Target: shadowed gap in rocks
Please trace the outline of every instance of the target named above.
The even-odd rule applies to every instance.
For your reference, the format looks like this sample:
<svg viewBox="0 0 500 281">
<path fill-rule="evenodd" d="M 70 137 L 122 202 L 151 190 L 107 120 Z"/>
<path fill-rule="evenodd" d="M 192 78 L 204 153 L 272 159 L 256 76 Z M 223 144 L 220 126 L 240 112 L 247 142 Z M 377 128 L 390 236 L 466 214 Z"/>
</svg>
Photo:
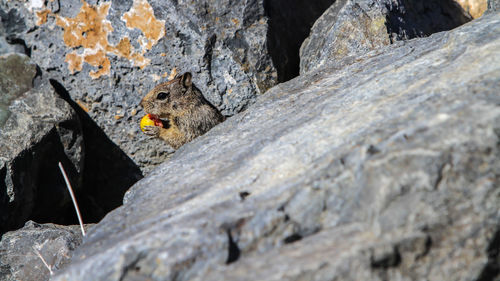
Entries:
<svg viewBox="0 0 500 281">
<path fill-rule="evenodd" d="M 84 156 L 83 182 L 79 198 L 84 198 L 84 202 L 80 203 L 80 210 L 85 223 L 93 222 L 97 222 L 110 211 L 122 204 L 123 197 L 128 188 L 143 177 L 139 168 L 116 144 L 112 142 L 97 124 L 92 120 L 88 114 L 71 99 L 69 94 L 63 86 L 55 80 L 51 79 L 50 82 L 56 91 L 77 113 L 82 125 L 83 138 L 85 151 Z"/>
<path fill-rule="evenodd" d="M 476 281 L 491 281 L 498 280 L 498 276 L 500 275 L 500 229 L 496 231 L 496 232 L 493 238 L 488 247 L 487 251 L 488 257 L 488 261 Z"/>
<path fill-rule="evenodd" d="M 78 223 L 64 180 L 58 168 L 58 162 L 62 163 L 70 180 L 76 186 L 80 186 L 78 171 L 66 153 L 57 130 L 54 128 L 35 145 L 23 151 L 10 164 L 10 169 L 4 166 L 0 171 L 0 203 L 0 211 L 3 223 L 0 227 L 0 236 L 7 231 L 18 229 L 24 225 L 25 221 L 32 220 L 62 224 L 74 224 Z M 12 200 L 8 193 L 7 181 L 14 188 L 24 188 L 11 191 L 21 200 Z M 22 213 L 15 213 L 17 218 L 7 218 L 15 212 L 11 210 L 18 210 Z M 85 198 L 81 198 L 82 206 L 85 206 Z M 11 169 L 9 174 L 6 170 Z"/>
<path fill-rule="evenodd" d="M 418 37 L 425 37 L 437 32 L 450 30 L 468 22 L 472 19 L 462 8 L 458 3 L 453 0 L 428 1 L 424 0 L 398 0 L 395 2 L 388 2 L 386 6 L 388 10 L 386 25 L 388 33 L 392 42 L 399 40 L 406 40 Z"/>
<path fill-rule="evenodd" d="M 314 1 L 300 0 L 264 0 L 264 6 L 266 14 L 269 19 L 268 40 L 268 50 L 272 57 L 273 63 L 277 69 L 278 73 L 278 82 L 285 82 L 299 75 L 300 65 L 299 51 L 302 43 L 309 35 L 310 30 L 316 20 L 321 16 L 323 12 L 335 2 L 335 0 L 318 0 Z"/>
<path fill-rule="evenodd" d="M 30 184 L 17 184 L 13 186 L 36 187 L 36 193 L 28 191 L 26 193 L 18 192 L 15 194 L 34 195 L 36 196 L 27 201 L 32 203 L 32 208 L 26 208 L 31 214 L 28 219 L 41 222 L 49 222 L 59 224 L 78 224 L 76 214 L 72 209 L 73 207 L 69 199 L 69 195 L 63 178 L 58 167 L 58 161 L 62 163 L 69 178 L 74 184 L 78 184 L 78 172 L 65 152 L 57 131 L 53 129 L 46 135 L 42 141 L 38 143 L 28 151 L 22 153 L 28 154 L 23 157 L 19 157 L 12 163 L 13 179 L 23 181 L 35 181 Z M 29 171 L 30 177 L 21 174 L 15 175 L 16 170 L 22 173 Z M 61 202 L 66 202 L 62 205 L 61 206 Z"/>
<path fill-rule="evenodd" d="M 228 254 L 226 262 L 226 264 L 230 264 L 237 261 L 239 259 L 241 252 L 237 244 L 234 240 L 232 236 L 231 232 L 228 228 L 227 232 L 228 240 Z"/>
<path fill-rule="evenodd" d="M 7 166 L 0 167 L 0 220 L 3 221 L 7 221 L 8 209 L 9 197 L 6 182 L 7 172 L 7 168 Z M 0 229 L 0 236 L 6 231 L 3 226 Z"/>
</svg>

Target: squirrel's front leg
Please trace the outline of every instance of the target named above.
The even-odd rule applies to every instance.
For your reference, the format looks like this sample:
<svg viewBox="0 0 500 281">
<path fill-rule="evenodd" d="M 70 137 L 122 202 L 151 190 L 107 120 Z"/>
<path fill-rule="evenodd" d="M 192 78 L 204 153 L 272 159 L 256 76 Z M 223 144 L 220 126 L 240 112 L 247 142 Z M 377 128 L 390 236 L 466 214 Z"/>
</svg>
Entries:
<svg viewBox="0 0 500 281">
<path fill-rule="evenodd" d="M 160 138 L 167 142 L 167 143 L 175 149 L 177 149 L 185 143 L 185 135 L 176 127 L 178 126 L 170 126 L 170 127 L 166 129 L 158 126 L 145 126 L 144 129 L 144 133 L 151 136 Z"/>
<path fill-rule="evenodd" d="M 160 129 L 164 129 L 163 128 L 156 126 L 144 126 L 143 131 L 145 134 L 154 137 L 159 137 L 160 133 Z"/>
</svg>

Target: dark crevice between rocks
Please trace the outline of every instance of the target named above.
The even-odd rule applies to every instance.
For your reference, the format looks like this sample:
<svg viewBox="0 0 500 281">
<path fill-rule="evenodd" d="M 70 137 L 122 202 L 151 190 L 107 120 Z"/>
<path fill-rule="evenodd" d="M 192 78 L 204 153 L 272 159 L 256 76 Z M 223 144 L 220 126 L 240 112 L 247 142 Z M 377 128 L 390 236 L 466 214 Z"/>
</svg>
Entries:
<svg viewBox="0 0 500 281">
<path fill-rule="evenodd" d="M 4 166 L 0 168 L 0 221 L 4 222 L 8 221 L 9 207 L 8 209 L 10 199 L 10 195 L 9 197 L 6 181 L 7 183 L 7 168 L 8 167 Z M 2 236 L 4 232 L 8 230 L 6 225 L 2 227 L 0 227 L 0 237 Z"/>
<path fill-rule="evenodd" d="M 144 260 L 146 258 L 146 254 L 144 253 L 139 253 L 130 263 L 124 266 L 122 270 L 122 275 L 119 279 L 120 281 L 133 280 L 148 280 L 152 277 L 148 276 L 145 276 L 141 270 L 141 267 L 140 262 Z"/>
<path fill-rule="evenodd" d="M 241 201 L 244 201 L 246 198 L 247 197 L 250 195 L 250 192 L 246 191 L 243 191 L 239 193 L 239 194 Z"/>
<path fill-rule="evenodd" d="M 58 161 L 65 167 L 65 171 L 75 187 L 80 186 L 78 172 L 72 162 L 67 156 L 57 130 L 53 129 L 50 133 L 45 136 L 44 139 L 32 148 L 30 156 L 20 157 L 21 163 L 13 162 L 13 171 L 30 171 L 31 180 L 35 181 L 30 185 L 36 188 L 35 198 L 30 201 L 33 205 L 29 219 L 40 223 L 47 222 L 63 225 L 78 224 L 77 217 L 69 198 L 70 197 L 63 178 L 58 167 Z M 80 195 L 81 206 L 86 206 L 84 198 Z M 26 180 L 21 175 L 16 179 Z M 66 202 L 62 206 L 60 202 Z M 35 157 L 40 160 L 37 161 Z"/>
<path fill-rule="evenodd" d="M 71 99 L 69 94 L 61 83 L 51 78 L 50 83 L 61 98 L 68 102 L 75 111 L 80 120 L 82 127 L 84 150 L 84 161 L 82 179 L 80 191 L 75 193 L 77 198 L 84 223 L 90 223 L 97 222 L 101 219 L 109 212 L 122 204 L 123 197 L 128 188 L 143 177 L 139 168 L 116 144 L 112 142 L 102 130 L 80 106 L 76 102 Z"/>
<path fill-rule="evenodd" d="M 300 65 L 299 51 L 302 43 L 309 35 L 310 30 L 314 23 L 329 6 L 333 4 L 336 0 L 318 0 L 314 1 L 300 0 L 264 0 L 264 6 L 266 15 L 269 19 L 268 40 L 268 49 L 278 73 L 278 82 L 285 82 L 299 75 Z"/>
<path fill-rule="evenodd" d="M 418 37 L 425 37 L 438 32 L 450 30 L 468 22 L 473 19 L 453 0 L 442 0 L 436 1 L 416 0 L 397 0 L 386 5 L 389 12 L 386 18 L 386 27 L 392 43 L 399 40 L 406 40 Z"/>
<path fill-rule="evenodd" d="M 370 145 L 367 150 L 368 155 L 372 156 L 381 152 L 381 150 L 377 147 L 373 145 Z"/>
<path fill-rule="evenodd" d="M 494 235 L 492 240 L 489 245 L 487 251 L 488 259 L 487 263 L 476 280 L 477 281 L 490 281 L 497 280 L 500 275 L 500 230 L 499 228 Z"/>
<path fill-rule="evenodd" d="M 402 260 L 401 261 L 401 256 L 399 250 L 397 246 L 394 246 L 393 251 L 384 255 L 380 257 L 375 257 L 373 254 L 370 260 L 370 264 L 373 269 L 381 269 L 386 270 L 390 268 L 396 267 L 400 265 Z"/>
<path fill-rule="evenodd" d="M 34 77 L 32 81 L 32 87 L 35 88 L 39 87 L 43 82 L 43 74 L 41 69 L 37 64 L 36 67 L 36 72 Z"/>
<path fill-rule="evenodd" d="M 304 237 L 301 234 L 295 233 L 285 238 L 283 241 L 285 244 L 293 243 L 297 241 L 299 241 Z"/>
<path fill-rule="evenodd" d="M 50 131 L 35 145 L 23 151 L 10 163 L 8 167 L 4 167 L 0 170 L 1 190 L 7 190 L 7 193 L 0 194 L 2 219 L 3 223 L 0 227 L 0 234 L 22 227 L 27 220 L 32 220 L 42 222 L 50 222 L 58 224 L 78 224 L 64 181 L 56 163 L 61 162 L 64 166 L 70 180 L 78 186 L 80 178 L 72 161 L 66 152 L 56 129 Z M 12 191 L 16 198 L 11 198 L 8 193 L 8 185 L 17 189 Z M 15 210 L 22 210 L 15 216 L 8 217 L 13 214 Z M 85 202 L 83 197 L 81 202 Z"/>
<path fill-rule="evenodd" d="M 390 280 L 390 273 L 389 269 L 397 267 L 401 264 L 402 260 L 398 246 L 394 246 L 391 252 L 389 252 L 377 257 L 372 253 L 370 260 L 370 265 L 375 274 L 377 274 L 379 280 Z"/>
<path fill-rule="evenodd" d="M 29 57 L 31 57 L 31 49 L 28 47 L 23 39 L 14 37 L 12 36 L 7 36 L 6 39 L 7 43 L 11 44 L 12 45 L 18 45 L 22 47 L 24 51 L 24 54 L 28 56 Z"/>
<path fill-rule="evenodd" d="M 228 239 L 228 254 L 226 262 L 226 264 L 230 264 L 237 261 L 239 259 L 240 255 L 240 250 L 238 246 L 235 241 L 234 242 L 230 229 L 226 230 L 226 231 Z"/>
<path fill-rule="evenodd" d="M 431 237 L 432 236 L 427 236 L 425 242 L 424 247 L 424 251 L 416 256 L 415 259 L 418 260 L 419 260 L 424 257 L 428 255 L 432 247 L 433 241 Z"/>
</svg>

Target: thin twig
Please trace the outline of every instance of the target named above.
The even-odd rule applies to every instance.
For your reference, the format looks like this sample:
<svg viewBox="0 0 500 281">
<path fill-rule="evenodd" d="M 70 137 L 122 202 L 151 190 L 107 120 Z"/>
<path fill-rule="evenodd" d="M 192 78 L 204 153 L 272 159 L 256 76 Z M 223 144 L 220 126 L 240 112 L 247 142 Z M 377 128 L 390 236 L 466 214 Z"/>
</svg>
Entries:
<svg viewBox="0 0 500 281">
<path fill-rule="evenodd" d="M 42 261 L 45 266 L 49 271 L 50 275 L 53 275 L 53 272 L 51 268 L 47 263 L 39 251 L 34 247 L 32 247 L 34 251 L 37 255 Z"/>
<path fill-rule="evenodd" d="M 82 235 L 84 236 L 86 235 L 85 232 L 79 209 L 70 183 L 68 178 L 62 165 L 59 161 L 58 163 L 59 167 L 62 173 L 66 183 L 68 189 L 75 208 L 79 222 L 81 229 Z"/>
</svg>

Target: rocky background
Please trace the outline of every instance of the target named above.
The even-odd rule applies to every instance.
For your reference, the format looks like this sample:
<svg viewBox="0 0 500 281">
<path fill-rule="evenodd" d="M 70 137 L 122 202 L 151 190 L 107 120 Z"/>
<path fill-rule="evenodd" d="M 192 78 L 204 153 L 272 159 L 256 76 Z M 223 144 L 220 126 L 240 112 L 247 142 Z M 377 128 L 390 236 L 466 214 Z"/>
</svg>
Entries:
<svg viewBox="0 0 500 281">
<path fill-rule="evenodd" d="M 9 280 L 253 280 L 496 280 L 500 275 L 499 256 L 500 106 L 500 1 L 410 1 L 396 0 L 280 1 L 143 1 L 0 1 L 0 213 L 0 234 L 6 232 L 0 241 L 0 279 Z M 143 114 L 137 103 L 156 84 L 189 70 L 206 97 L 230 119 L 175 152 L 160 141 L 149 139 L 139 132 L 138 123 Z M 62 162 L 70 177 L 86 223 L 102 221 L 89 229 L 83 241 L 77 227 L 37 223 L 76 224 L 67 190 L 56 163 Z"/>
</svg>

